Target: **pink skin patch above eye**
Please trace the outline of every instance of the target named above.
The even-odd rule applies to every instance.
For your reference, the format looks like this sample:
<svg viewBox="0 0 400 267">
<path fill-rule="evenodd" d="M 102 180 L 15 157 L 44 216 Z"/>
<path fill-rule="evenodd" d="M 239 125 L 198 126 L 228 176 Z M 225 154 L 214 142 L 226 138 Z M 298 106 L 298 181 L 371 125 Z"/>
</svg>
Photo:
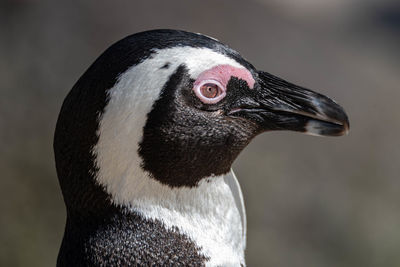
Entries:
<svg viewBox="0 0 400 267">
<path fill-rule="evenodd" d="M 230 65 L 219 65 L 203 72 L 199 75 L 197 79 L 194 83 L 194 90 L 196 94 L 202 102 L 208 104 L 212 104 L 216 103 L 226 96 L 226 88 L 229 81 L 232 77 L 235 77 L 242 80 L 246 81 L 250 89 L 254 88 L 255 81 L 252 75 L 247 69 L 234 67 Z M 199 94 L 199 90 L 202 85 L 207 83 L 213 83 L 218 85 L 223 92 L 221 95 L 213 99 L 209 99 L 205 98 Z"/>
</svg>

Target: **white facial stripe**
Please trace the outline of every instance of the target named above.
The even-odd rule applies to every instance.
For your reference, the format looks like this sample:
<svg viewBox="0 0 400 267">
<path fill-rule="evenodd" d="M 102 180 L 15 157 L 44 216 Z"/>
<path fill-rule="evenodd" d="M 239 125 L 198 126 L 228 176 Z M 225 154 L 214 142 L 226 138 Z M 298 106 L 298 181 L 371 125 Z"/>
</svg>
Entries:
<svg viewBox="0 0 400 267">
<path fill-rule="evenodd" d="M 184 47 L 186 56 L 182 58 L 180 58 L 180 62 L 184 62 L 188 67 L 190 76 L 195 79 L 204 71 L 212 68 L 218 65 L 230 65 L 234 67 L 240 68 L 244 68 L 243 66 L 234 60 L 224 55 L 218 53 L 206 48 L 196 48 Z M 171 49 L 176 49 L 175 47 Z"/>
<path fill-rule="evenodd" d="M 166 82 L 181 64 L 186 64 L 191 78 L 196 79 L 199 74 L 206 70 L 218 65 L 230 65 L 243 68 L 240 64 L 230 58 L 205 48 L 177 47 L 168 49 L 158 50 L 152 56 L 141 63 L 132 67 L 120 76 L 115 86 L 108 91 L 109 102 L 100 118 L 98 133 L 99 139 L 93 151 L 98 169 L 96 180 L 111 196 L 114 204 L 132 208 L 150 218 L 161 220 L 168 227 L 176 226 L 202 246 L 204 255 L 212 257 L 209 264 L 215 264 L 224 265 L 226 259 L 231 259 L 234 265 L 244 261 L 244 254 L 243 250 L 245 242 L 242 235 L 242 226 L 239 212 L 232 193 L 222 177 L 218 178 L 212 178 L 212 182 L 208 183 L 204 181 L 197 188 L 172 189 L 149 177 L 148 173 L 144 172 L 140 166 L 142 160 L 137 153 L 148 114 Z M 170 68 L 161 68 L 168 62 Z M 210 209 L 211 204 L 216 207 Z"/>
</svg>

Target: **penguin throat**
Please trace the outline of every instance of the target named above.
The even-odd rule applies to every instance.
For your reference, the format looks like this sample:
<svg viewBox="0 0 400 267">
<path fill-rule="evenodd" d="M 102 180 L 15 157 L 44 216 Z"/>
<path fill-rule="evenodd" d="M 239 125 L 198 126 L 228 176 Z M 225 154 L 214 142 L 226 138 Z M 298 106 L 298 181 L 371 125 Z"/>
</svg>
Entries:
<svg viewBox="0 0 400 267">
<path fill-rule="evenodd" d="M 149 177 L 147 172 L 136 173 L 134 177 L 111 177 L 108 184 L 104 184 L 105 180 L 101 182 L 110 195 L 114 204 L 122 208 L 125 212 L 139 214 L 146 219 L 160 221 L 167 230 L 177 231 L 185 235 L 201 248 L 201 253 L 211 260 L 207 263 L 211 266 L 221 266 L 226 265 L 226 259 L 232 260 L 232 265 L 239 265 L 244 262 L 245 234 L 245 228 L 244 209 L 242 208 L 240 188 L 232 190 L 231 184 L 236 181 L 229 181 L 229 175 L 206 178 L 201 180 L 196 187 L 178 187 L 173 188 Z M 118 183 L 122 185 L 116 187 Z M 239 199 L 237 194 L 239 189 Z"/>
<path fill-rule="evenodd" d="M 231 144 L 224 144 L 220 146 L 212 144 L 202 146 L 191 142 L 184 143 L 166 142 L 153 134 L 144 137 L 139 149 L 139 155 L 143 160 L 141 164 L 142 169 L 149 173 L 150 177 L 164 184 L 174 188 L 187 187 L 197 187 L 203 179 L 210 180 L 214 178 L 225 174 L 229 172 L 232 164 L 242 149 L 235 150 Z"/>
</svg>

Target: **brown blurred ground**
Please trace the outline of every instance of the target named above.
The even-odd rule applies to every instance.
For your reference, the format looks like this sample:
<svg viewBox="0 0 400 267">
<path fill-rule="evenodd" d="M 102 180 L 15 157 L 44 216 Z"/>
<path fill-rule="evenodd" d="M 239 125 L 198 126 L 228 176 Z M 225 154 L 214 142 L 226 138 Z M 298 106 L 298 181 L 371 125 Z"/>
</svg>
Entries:
<svg viewBox="0 0 400 267">
<path fill-rule="evenodd" d="M 398 1 L 382 0 L 323 1 L 313 0 L 276 0 L 240 1 L 236 0 L 168 1 L 76 1 L 2 0 L 0 7 L 0 266 L 54 266 L 64 227 L 65 212 L 53 162 L 52 139 L 57 115 L 63 99 L 77 79 L 102 51 L 112 43 L 131 33 L 156 28 L 174 28 L 203 33 L 217 38 L 237 50 L 257 67 L 294 82 L 331 96 L 344 106 L 350 117 L 351 131 L 349 136 L 341 138 L 320 138 L 291 133 L 275 132 L 259 136 L 240 156 L 234 166 L 243 188 L 248 214 L 248 239 L 247 260 L 248 266 L 400 266 L 400 112 L 398 106 L 400 99 L 400 5 Z"/>
</svg>

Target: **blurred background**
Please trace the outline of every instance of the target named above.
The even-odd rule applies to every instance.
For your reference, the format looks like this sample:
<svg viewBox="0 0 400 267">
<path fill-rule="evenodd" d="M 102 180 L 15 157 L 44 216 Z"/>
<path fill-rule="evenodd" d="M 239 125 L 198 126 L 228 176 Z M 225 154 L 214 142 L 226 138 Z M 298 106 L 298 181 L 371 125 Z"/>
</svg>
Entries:
<svg viewBox="0 0 400 267">
<path fill-rule="evenodd" d="M 257 67 L 295 83 L 323 93 L 337 100 L 346 110 L 350 118 L 351 130 L 349 136 L 337 138 L 312 137 L 290 132 L 270 132 L 257 137 L 239 157 L 234 166 L 243 189 L 248 215 L 248 244 L 246 254 L 248 266 L 352 266 L 400 266 L 400 112 L 398 106 L 400 98 L 400 2 L 387 0 L 337 0 L 333 1 L 307 0 L 255 0 L 247 1 L 231 0 L 153 1 L 69 1 L 1 0 L 0 5 L 0 241 L 0 266 L 54 266 L 62 237 L 66 214 L 54 166 L 52 142 L 56 119 L 64 97 L 87 67 L 111 44 L 127 35 L 140 31 L 157 28 L 174 28 L 203 33 L 215 37 L 238 51 Z"/>
</svg>

